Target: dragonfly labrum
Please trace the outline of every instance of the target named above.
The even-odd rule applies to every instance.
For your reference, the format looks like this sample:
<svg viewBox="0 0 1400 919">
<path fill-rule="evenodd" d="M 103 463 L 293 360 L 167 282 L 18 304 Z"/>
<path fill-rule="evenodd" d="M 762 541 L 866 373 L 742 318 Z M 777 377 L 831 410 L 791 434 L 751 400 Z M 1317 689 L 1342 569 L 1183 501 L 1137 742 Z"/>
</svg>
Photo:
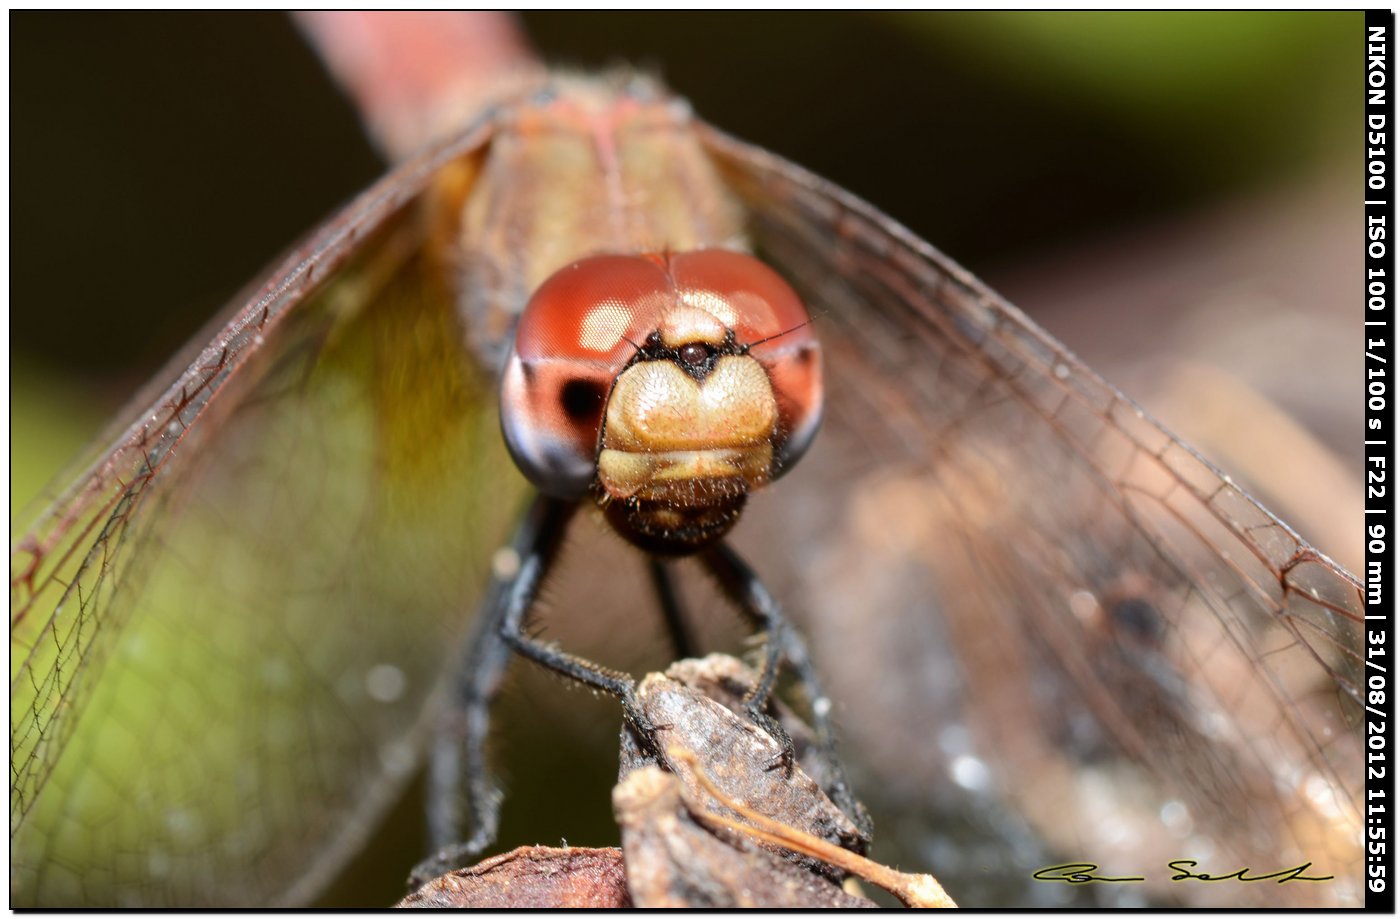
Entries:
<svg viewBox="0 0 1400 919">
<path fill-rule="evenodd" d="M 180 372 L 152 384 L 52 505 L 22 524 L 12 544 L 12 894 L 16 904 L 239 905 L 306 902 L 347 862 L 432 750 L 434 782 L 451 784 L 453 704 L 483 601 L 516 583 L 529 552 L 506 553 L 534 487 L 593 508 L 569 523 L 568 540 L 597 542 L 631 565 L 632 591 L 649 596 L 647 561 L 679 529 L 732 596 L 748 568 L 812 644 L 771 643 L 803 675 L 826 683 L 816 709 L 836 722 L 852 788 L 906 865 L 955 850 L 968 872 L 1015 875 L 1012 900 L 1034 902 L 1032 871 L 1062 862 L 1097 861 L 1124 875 L 1182 858 L 1228 870 L 1310 864 L 1326 883 L 1195 889 L 1145 882 L 1165 902 L 1351 905 L 1361 900 L 1359 585 L 1011 305 L 879 211 L 804 169 L 708 126 L 654 80 L 624 73 L 592 78 L 535 73 L 399 166 L 321 227 L 258 284 Z M 613 272 L 589 300 L 568 299 L 571 325 L 531 327 L 527 307 L 561 287 L 586 288 L 600 265 Z M 671 414 L 630 429 L 611 401 Z M 570 596 L 570 617 L 589 618 L 606 600 Z M 635 538 L 641 553 L 587 518 L 596 516 Z M 950 893 L 970 904 L 944 865 L 933 864 Z M 716 516 L 696 516 L 681 500 L 699 495 Z M 839 655 L 862 666 L 823 667 Z"/>
</svg>

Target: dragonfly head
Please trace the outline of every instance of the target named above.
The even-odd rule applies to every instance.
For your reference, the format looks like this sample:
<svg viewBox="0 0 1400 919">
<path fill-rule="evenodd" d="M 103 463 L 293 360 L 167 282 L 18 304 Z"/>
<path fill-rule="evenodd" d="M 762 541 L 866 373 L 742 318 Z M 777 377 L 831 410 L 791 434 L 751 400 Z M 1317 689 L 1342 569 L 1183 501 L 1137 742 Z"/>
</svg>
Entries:
<svg viewBox="0 0 1400 919">
<path fill-rule="evenodd" d="M 784 473 L 805 452 L 817 431 L 822 405 L 820 350 L 803 303 L 784 280 L 752 256 L 724 250 L 704 250 L 677 254 L 591 257 L 571 264 L 544 281 L 522 313 L 502 386 L 502 424 L 508 448 L 523 473 L 546 494 L 580 500 L 592 494 L 621 534 L 650 551 L 677 555 L 695 551 L 723 536 L 736 521 L 749 492 Z"/>
</svg>

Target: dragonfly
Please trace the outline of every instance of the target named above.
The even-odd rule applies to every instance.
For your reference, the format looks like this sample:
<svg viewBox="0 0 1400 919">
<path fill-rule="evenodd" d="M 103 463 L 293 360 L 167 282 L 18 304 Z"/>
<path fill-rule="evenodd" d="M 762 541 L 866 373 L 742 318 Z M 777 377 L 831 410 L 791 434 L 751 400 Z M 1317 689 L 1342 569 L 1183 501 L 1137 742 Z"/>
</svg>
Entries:
<svg viewBox="0 0 1400 919">
<path fill-rule="evenodd" d="M 826 669 L 857 791 L 912 861 L 937 853 L 1020 879 L 1059 861 L 1126 859 L 1127 874 L 1181 857 L 1223 867 L 1312 865 L 1333 882 L 1188 894 L 1148 881 L 1154 896 L 1352 904 L 1360 899 L 1359 585 L 977 279 L 873 208 L 797 166 L 708 127 L 658 90 L 686 152 L 670 159 L 714 178 L 719 247 L 754 254 L 792 285 L 813 315 L 827 380 L 826 422 L 810 452 L 747 511 L 735 539 L 756 570 L 813 635 L 816 661 L 848 658 Z M 529 491 L 501 440 L 496 371 L 514 321 L 498 300 L 525 300 L 540 281 L 461 243 L 463 215 L 530 191 L 510 183 L 511 119 L 529 111 L 532 88 L 415 154 L 329 221 L 235 305 L 230 318 L 175 377 L 153 384 L 57 499 L 12 540 L 12 881 L 16 902 L 54 904 L 303 903 L 344 864 L 415 771 L 479 601 Z M 558 232 L 530 256 L 542 276 L 574 261 L 572 233 Z M 659 240 L 653 251 L 695 249 L 685 240 Z M 1032 903 L 1044 888 L 1027 880 L 1019 893 Z"/>
</svg>

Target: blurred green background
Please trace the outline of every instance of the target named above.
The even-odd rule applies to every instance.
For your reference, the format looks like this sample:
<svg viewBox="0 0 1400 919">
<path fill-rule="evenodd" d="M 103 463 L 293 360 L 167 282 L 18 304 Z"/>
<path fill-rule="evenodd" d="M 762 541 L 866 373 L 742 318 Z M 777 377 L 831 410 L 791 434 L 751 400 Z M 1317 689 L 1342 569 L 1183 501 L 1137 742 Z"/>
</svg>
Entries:
<svg viewBox="0 0 1400 919">
<path fill-rule="evenodd" d="M 1027 263 L 1234 200 L 1336 174 L 1360 176 L 1361 13 L 628 14 L 528 13 L 524 26 L 549 61 L 583 68 L 627 62 L 655 71 L 719 127 L 785 155 L 867 198 L 991 282 Z M 11 149 L 12 513 L 43 486 L 130 394 L 280 251 L 384 170 L 344 102 L 288 20 L 274 14 L 90 14 L 10 13 Z M 342 893 L 344 903 L 386 902 L 395 895 L 400 859 L 357 866 L 372 892 Z M 509 766 L 513 786 L 546 786 L 554 763 L 518 752 Z M 418 838 L 411 806 L 388 832 Z"/>
</svg>

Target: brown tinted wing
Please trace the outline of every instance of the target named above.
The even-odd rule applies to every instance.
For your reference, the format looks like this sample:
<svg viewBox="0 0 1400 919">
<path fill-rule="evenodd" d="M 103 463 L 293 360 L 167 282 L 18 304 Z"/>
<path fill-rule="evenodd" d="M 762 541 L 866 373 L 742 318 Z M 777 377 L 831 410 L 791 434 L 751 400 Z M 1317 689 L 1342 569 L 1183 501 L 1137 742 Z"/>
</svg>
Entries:
<svg viewBox="0 0 1400 919">
<path fill-rule="evenodd" d="M 472 612 L 489 553 L 503 536 L 519 485 L 500 447 L 491 383 L 468 359 L 447 283 L 452 268 L 433 256 L 430 182 L 453 170 L 467 176 L 490 131 L 486 124 L 400 168 L 359 198 L 282 265 L 169 388 L 150 401 L 59 501 L 15 541 L 12 553 L 11 888 L 15 903 L 51 905 L 251 904 L 306 899 L 353 850 L 414 767 L 426 703 Z"/>
<path fill-rule="evenodd" d="M 1069 861 L 1097 862 L 1107 874 L 1148 876 L 1141 885 L 1096 885 L 1105 895 L 1173 903 L 1360 904 L 1361 673 L 1359 584 L 1090 370 L 1035 324 L 937 251 L 864 203 L 777 157 L 708 131 L 707 146 L 746 207 L 756 247 L 806 296 L 822 339 L 829 387 L 826 426 L 804 464 L 772 489 L 780 533 L 744 533 L 813 633 L 816 654 L 830 674 L 850 757 L 862 765 L 882 837 L 914 846 L 901 862 L 926 864 L 962 904 L 1055 903 L 1065 887 L 1031 881 L 1035 869 Z M 1195 859 L 1213 874 L 1311 864 L 1324 883 L 1171 883 L 1170 859 Z"/>
</svg>

